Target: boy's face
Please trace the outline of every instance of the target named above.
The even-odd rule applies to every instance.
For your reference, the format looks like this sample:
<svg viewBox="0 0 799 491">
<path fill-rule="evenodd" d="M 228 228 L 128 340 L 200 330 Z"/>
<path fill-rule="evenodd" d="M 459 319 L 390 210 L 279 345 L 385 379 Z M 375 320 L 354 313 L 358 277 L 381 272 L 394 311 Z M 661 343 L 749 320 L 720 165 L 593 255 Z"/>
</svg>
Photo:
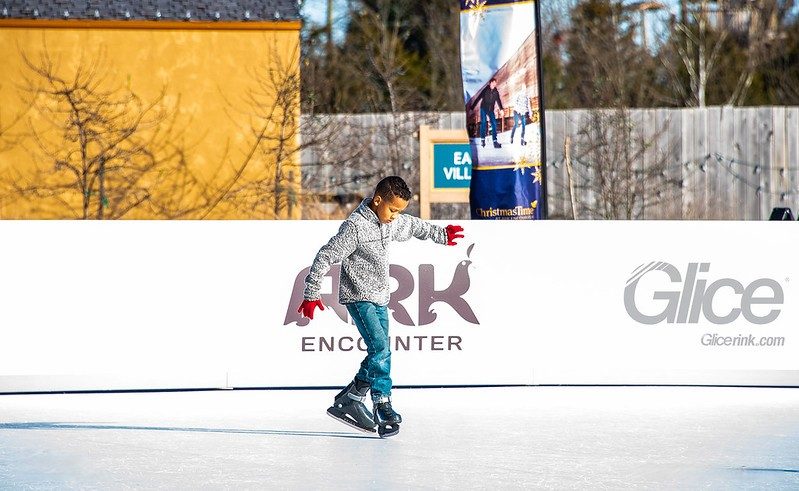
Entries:
<svg viewBox="0 0 799 491">
<path fill-rule="evenodd" d="M 397 196 L 393 196 L 389 199 L 384 198 L 381 196 L 377 195 L 372 198 L 371 208 L 375 213 L 381 223 L 389 223 L 398 217 L 399 214 L 406 209 L 409 203 L 405 200 Z"/>
</svg>

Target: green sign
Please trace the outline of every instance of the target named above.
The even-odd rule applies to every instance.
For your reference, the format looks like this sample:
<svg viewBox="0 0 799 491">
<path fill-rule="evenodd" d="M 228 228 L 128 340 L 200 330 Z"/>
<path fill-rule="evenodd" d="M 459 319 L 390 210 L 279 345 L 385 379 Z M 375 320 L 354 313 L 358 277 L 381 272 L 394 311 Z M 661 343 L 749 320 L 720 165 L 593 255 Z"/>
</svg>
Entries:
<svg viewBox="0 0 799 491">
<path fill-rule="evenodd" d="M 472 161 L 470 151 L 470 145 L 467 143 L 435 143 L 433 146 L 433 171 L 434 175 L 433 188 L 469 188 L 471 180 Z"/>
</svg>

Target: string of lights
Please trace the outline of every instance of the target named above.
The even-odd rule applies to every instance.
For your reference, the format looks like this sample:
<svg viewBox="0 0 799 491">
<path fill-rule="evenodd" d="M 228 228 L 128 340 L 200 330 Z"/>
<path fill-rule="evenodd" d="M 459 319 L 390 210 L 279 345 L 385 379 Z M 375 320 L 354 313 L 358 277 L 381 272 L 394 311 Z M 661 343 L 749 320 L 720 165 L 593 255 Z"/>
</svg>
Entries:
<svg viewBox="0 0 799 491">
<path fill-rule="evenodd" d="M 682 170 L 708 173 L 708 165 L 715 165 L 732 177 L 733 181 L 753 190 L 759 195 L 765 194 L 778 197 L 783 201 L 790 197 L 799 196 L 799 187 L 789 188 L 790 184 L 799 185 L 799 179 L 795 182 L 786 184 L 782 189 L 772 190 L 766 189 L 761 181 L 764 174 L 770 167 L 757 163 L 749 162 L 729 157 L 717 152 L 709 154 L 682 162 L 660 166 L 660 173 L 663 178 L 679 173 L 679 181 L 682 188 L 687 187 L 686 181 L 693 177 L 685 174 Z M 592 164 L 578 157 L 571 157 L 574 173 L 585 179 L 590 179 L 581 170 L 593 168 Z M 565 168 L 565 156 L 557 154 L 547 161 L 547 166 L 556 169 Z M 791 173 L 799 173 L 799 167 L 793 166 L 782 166 L 777 169 L 777 173 L 781 179 L 788 179 Z M 635 169 L 634 174 L 638 177 L 645 175 L 650 171 Z M 749 176 L 760 176 L 754 183 Z"/>
</svg>

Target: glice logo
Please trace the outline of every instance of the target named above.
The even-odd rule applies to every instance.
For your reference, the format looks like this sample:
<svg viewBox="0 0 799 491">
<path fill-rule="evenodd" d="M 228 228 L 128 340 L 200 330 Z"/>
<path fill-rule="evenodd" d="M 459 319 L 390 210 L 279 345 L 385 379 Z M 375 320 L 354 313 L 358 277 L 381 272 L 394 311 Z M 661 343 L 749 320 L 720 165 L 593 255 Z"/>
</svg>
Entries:
<svg viewBox="0 0 799 491">
<path fill-rule="evenodd" d="M 624 304 L 629 317 L 642 324 L 652 325 L 665 321 L 669 324 L 695 324 L 699 322 L 700 315 L 713 324 L 728 324 L 734 322 L 741 314 L 750 323 L 762 325 L 774 321 L 781 313 L 781 309 L 773 309 L 761 317 L 752 311 L 752 305 L 783 305 L 784 295 L 782 287 L 776 280 L 769 278 L 758 278 L 746 286 L 739 281 L 732 278 L 721 278 L 708 283 L 708 279 L 698 278 L 698 273 L 707 273 L 710 269 L 710 263 L 689 263 L 684 280 L 678 269 L 672 264 L 665 262 L 651 262 L 648 264 L 639 266 L 628 280 L 624 293 Z M 682 287 L 676 285 L 671 289 L 654 291 L 651 299 L 665 302 L 659 304 L 659 312 L 651 315 L 643 314 L 636 303 L 636 291 L 641 278 L 653 271 L 661 271 L 667 275 L 671 283 L 678 284 L 682 283 Z M 735 306 L 727 312 L 715 312 L 713 303 L 716 296 L 730 296 L 728 289 L 732 291 Z M 754 296 L 758 289 L 762 289 L 758 296 Z"/>
<path fill-rule="evenodd" d="M 388 274 L 398 282 L 398 288 L 391 293 L 388 308 L 392 311 L 394 319 L 402 325 L 411 326 L 416 325 L 402 301 L 410 297 L 417 289 L 418 297 L 418 325 L 430 325 L 438 316 L 432 309 L 432 305 L 437 302 L 446 303 L 463 319 L 473 324 L 480 324 L 470 305 L 462 296 L 468 292 L 471 285 L 469 271 L 472 261 L 467 259 L 459 262 L 449 286 L 443 290 L 435 290 L 435 266 L 431 264 L 420 264 L 418 270 L 418 281 L 414 280 L 413 274 L 405 267 L 395 264 L 390 265 Z M 286 313 L 284 325 L 295 322 L 300 326 L 308 325 L 310 320 L 301 316 L 296 309 L 303 300 L 304 282 L 310 268 L 308 267 L 299 272 L 296 276 L 292 293 Z M 332 280 L 332 292 L 328 294 L 321 294 L 322 301 L 326 307 L 332 308 L 342 321 L 348 322 L 348 313 L 345 307 L 338 303 L 338 296 L 340 264 L 331 267 L 327 274 Z M 474 244 L 467 249 L 467 258 L 471 254 Z"/>
</svg>

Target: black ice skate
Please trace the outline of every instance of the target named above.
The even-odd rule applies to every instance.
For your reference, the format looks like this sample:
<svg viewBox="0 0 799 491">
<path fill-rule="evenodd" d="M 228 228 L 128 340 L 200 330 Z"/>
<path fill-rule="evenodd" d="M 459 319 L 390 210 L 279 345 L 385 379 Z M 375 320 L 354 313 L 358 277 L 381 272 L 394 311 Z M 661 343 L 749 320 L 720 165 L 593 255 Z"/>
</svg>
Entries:
<svg viewBox="0 0 799 491">
<path fill-rule="evenodd" d="M 393 436 L 399 433 L 400 425 L 402 417 L 392 409 L 390 398 L 386 397 L 382 397 L 374 403 L 374 420 L 378 427 L 378 434 L 381 438 Z"/>
<path fill-rule="evenodd" d="M 481 138 L 481 146 L 484 147 L 485 147 L 485 138 Z"/>
<path fill-rule="evenodd" d="M 356 379 L 352 382 L 335 396 L 334 403 L 327 411 L 328 415 L 354 428 L 367 433 L 375 433 L 376 427 L 373 417 L 363 402 L 369 389 L 369 384 Z"/>
<path fill-rule="evenodd" d="M 501 148 L 502 145 L 496 140 L 494 140 L 493 143 L 494 148 Z"/>
</svg>

